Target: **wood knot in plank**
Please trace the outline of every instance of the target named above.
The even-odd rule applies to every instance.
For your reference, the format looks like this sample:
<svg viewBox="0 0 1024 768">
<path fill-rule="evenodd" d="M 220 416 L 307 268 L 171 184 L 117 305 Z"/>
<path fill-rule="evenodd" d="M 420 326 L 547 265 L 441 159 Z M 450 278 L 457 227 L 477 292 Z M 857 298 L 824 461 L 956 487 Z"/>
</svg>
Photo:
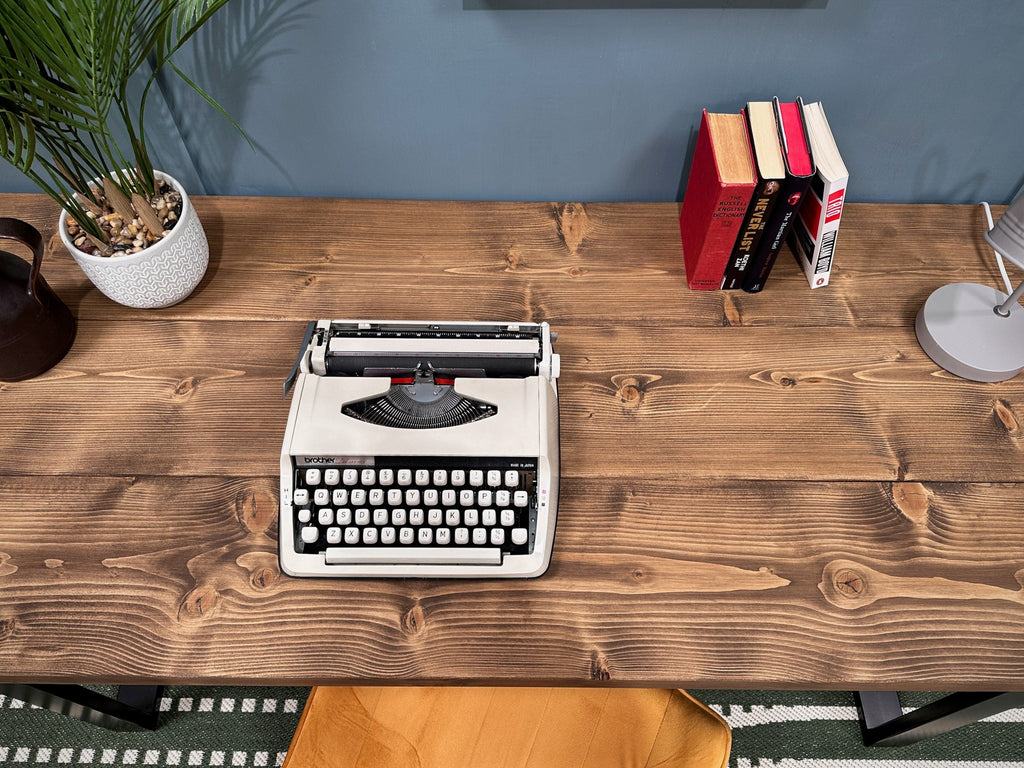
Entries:
<svg viewBox="0 0 1024 768">
<path fill-rule="evenodd" d="M 770 375 L 771 380 L 776 384 L 785 388 L 795 387 L 797 384 L 797 380 L 791 376 L 780 372 L 772 372 Z"/>
<path fill-rule="evenodd" d="M 64 561 L 60 559 L 52 558 L 44 560 L 44 566 L 49 569 L 56 569 L 60 568 L 64 565 Z"/>
<path fill-rule="evenodd" d="M 790 388 L 796 387 L 800 383 L 804 381 L 810 381 L 813 379 L 804 379 L 796 375 L 782 371 L 764 370 L 758 370 L 749 375 L 750 379 L 762 384 Z"/>
<path fill-rule="evenodd" d="M 743 322 L 740 310 L 733 296 L 734 291 L 722 291 L 723 299 L 723 310 L 722 325 L 726 327 L 735 326 L 742 326 Z"/>
<path fill-rule="evenodd" d="M 265 566 L 256 569 L 250 576 L 250 583 L 253 588 L 257 590 L 266 590 L 276 584 L 280 577 L 280 571 L 273 567 Z"/>
<path fill-rule="evenodd" d="M 7 618 L 3 619 L 0 619 L 0 642 L 6 641 L 13 636 L 16 628 L 16 620 L 12 618 Z"/>
<path fill-rule="evenodd" d="M 615 394 L 621 406 L 627 410 L 636 410 L 640 408 L 648 391 L 653 383 L 662 378 L 658 375 L 638 374 L 623 374 L 612 377 L 612 383 L 615 388 Z"/>
<path fill-rule="evenodd" d="M 257 591 L 267 590 L 274 586 L 280 579 L 280 572 L 277 554 L 263 551 L 250 551 L 242 554 L 236 558 L 236 563 L 248 572 L 250 586 Z"/>
<path fill-rule="evenodd" d="M 911 599 L 919 602 L 927 600 L 949 601 L 954 600 L 993 600 L 1008 601 L 1018 605 L 1024 603 L 1024 581 L 1020 569 L 1013 574 L 1018 588 L 1009 589 L 1004 586 L 970 581 L 959 581 L 936 575 L 897 575 L 876 570 L 866 565 L 847 560 L 835 560 L 826 565 L 818 587 L 828 602 L 837 607 L 850 610 L 860 608 L 880 600 Z"/>
<path fill-rule="evenodd" d="M 570 255 L 576 256 L 583 242 L 588 234 L 589 227 L 588 216 L 585 206 L 580 203 L 566 203 L 555 210 L 558 232 Z"/>
<path fill-rule="evenodd" d="M 868 597 L 869 583 L 865 569 L 860 568 L 857 564 L 850 561 L 837 560 L 827 564 L 823 572 L 822 581 L 818 584 L 819 589 L 830 603 L 847 607 L 852 607 L 849 603 L 872 602 Z"/>
<path fill-rule="evenodd" d="M 611 679 L 611 674 L 606 662 L 602 655 L 598 652 L 594 651 L 591 656 L 590 671 L 590 678 L 593 680 L 606 681 Z"/>
<path fill-rule="evenodd" d="M 235 509 L 238 520 L 248 531 L 259 534 L 267 532 L 270 527 L 276 523 L 278 510 L 276 497 L 270 493 L 263 491 L 248 489 L 239 492 L 235 500 Z"/>
<path fill-rule="evenodd" d="M 403 615 L 401 622 L 402 631 L 409 635 L 416 635 L 426 630 L 426 622 L 425 613 L 421 605 L 417 603 Z"/>
<path fill-rule="evenodd" d="M 908 465 L 905 457 L 905 453 L 901 450 L 894 450 L 893 454 L 896 461 L 896 477 L 899 482 L 905 481 L 908 471 Z"/>
<path fill-rule="evenodd" d="M 18 567 L 10 562 L 11 556 L 7 553 L 0 552 L 0 577 L 10 575 L 18 571 Z"/>
<path fill-rule="evenodd" d="M 209 586 L 198 586 L 185 596 L 179 606 L 178 617 L 179 621 L 197 621 L 209 617 L 215 609 L 219 601 L 219 593 L 213 588 Z"/>
<path fill-rule="evenodd" d="M 180 381 L 174 388 L 174 396 L 178 398 L 185 398 L 191 396 L 197 388 L 200 380 L 196 377 L 189 377 Z"/>
<path fill-rule="evenodd" d="M 927 526 L 930 509 L 930 493 L 922 484 L 914 482 L 892 484 L 892 502 L 897 511 L 911 522 L 919 526 Z"/>
<path fill-rule="evenodd" d="M 1003 400 L 997 400 L 993 409 L 993 414 L 996 425 L 1004 430 L 1009 435 L 1017 436 L 1020 432 L 1019 423 L 1010 404 Z"/>
<path fill-rule="evenodd" d="M 505 254 L 505 261 L 506 265 L 505 270 L 507 272 L 515 272 L 520 266 L 525 264 L 525 257 L 518 251 L 514 247 Z"/>
<path fill-rule="evenodd" d="M 833 583 L 837 591 L 844 596 L 854 598 L 861 594 L 867 586 L 860 574 L 853 570 L 849 569 L 842 569 L 833 574 Z"/>
</svg>

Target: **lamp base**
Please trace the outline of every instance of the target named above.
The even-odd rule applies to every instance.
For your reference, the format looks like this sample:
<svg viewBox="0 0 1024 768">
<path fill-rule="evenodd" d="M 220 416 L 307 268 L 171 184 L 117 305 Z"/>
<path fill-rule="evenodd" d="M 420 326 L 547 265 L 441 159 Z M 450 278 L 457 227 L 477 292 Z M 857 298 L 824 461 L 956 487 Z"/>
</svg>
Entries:
<svg viewBox="0 0 1024 768">
<path fill-rule="evenodd" d="M 944 369 L 960 377 L 975 381 L 994 382 L 1009 379 L 1024 370 L 1024 310 L 1015 305 L 1007 317 L 993 311 L 1007 300 L 1007 295 L 989 286 L 973 283 L 954 283 L 941 287 L 932 293 L 917 315 L 915 327 L 920 345 L 932 360 Z"/>
</svg>

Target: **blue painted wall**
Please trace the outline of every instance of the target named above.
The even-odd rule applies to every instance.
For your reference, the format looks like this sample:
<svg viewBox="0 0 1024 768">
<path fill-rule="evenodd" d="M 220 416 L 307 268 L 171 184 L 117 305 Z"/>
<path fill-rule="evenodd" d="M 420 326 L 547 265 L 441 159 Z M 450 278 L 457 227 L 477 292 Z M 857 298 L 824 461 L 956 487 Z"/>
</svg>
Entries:
<svg viewBox="0 0 1024 768">
<path fill-rule="evenodd" d="M 736 111 L 752 98 L 822 100 L 851 173 L 851 201 L 1007 202 L 1024 179 L 1024 5 L 1017 0 L 810 0 L 745 2 L 561 2 L 494 0 L 234 0 L 180 57 L 180 63 L 237 118 L 255 143 L 254 151 L 196 96 L 173 84 L 154 113 L 153 140 L 160 143 L 159 164 L 200 193 L 453 199 L 666 201 L 680 199 L 681 179 L 700 110 Z M 32 189 L 10 166 L 1 166 L 0 192 Z"/>
</svg>

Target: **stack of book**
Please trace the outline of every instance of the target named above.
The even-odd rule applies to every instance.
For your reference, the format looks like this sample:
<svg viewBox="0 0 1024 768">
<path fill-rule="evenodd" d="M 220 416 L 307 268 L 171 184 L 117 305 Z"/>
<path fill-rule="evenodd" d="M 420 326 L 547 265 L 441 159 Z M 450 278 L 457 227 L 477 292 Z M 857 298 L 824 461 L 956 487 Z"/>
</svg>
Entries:
<svg viewBox="0 0 1024 768">
<path fill-rule="evenodd" d="M 814 289 L 828 284 L 848 176 L 820 103 L 784 102 L 750 102 L 737 114 L 703 113 L 680 216 L 680 226 L 687 283 L 692 290 L 741 289 L 750 292 L 762 291 L 786 239 Z"/>
</svg>

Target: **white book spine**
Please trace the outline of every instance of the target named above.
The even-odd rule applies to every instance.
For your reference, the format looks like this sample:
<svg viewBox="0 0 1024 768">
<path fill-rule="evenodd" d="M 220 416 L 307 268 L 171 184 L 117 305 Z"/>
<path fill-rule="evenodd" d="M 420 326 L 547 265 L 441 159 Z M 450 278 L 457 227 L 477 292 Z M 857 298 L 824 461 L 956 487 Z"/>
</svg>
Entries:
<svg viewBox="0 0 1024 768">
<path fill-rule="evenodd" d="M 797 223 L 792 229 L 791 245 L 804 270 L 811 289 L 828 286 L 832 269 L 837 236 L 846 194 L 849 175 L 840 155 L 820 101 L 806 106 L 805 111 L 812 153 L 816 160 L 817 173 L 801 206 Z"/>
<path fill-rule="evenodd" d="M 836 240 L 844 204 L 848 177 L 830 182 L 819 175 L 815 180 L 801 209 L 792 244 L 812 289 L 827 286 L 830 278 Z"/>
<path fill-rule="evenodd" d="M 843 178 L 831 184 L 825 183 L 819 223 L 818 235 L 807 270 L 809 283 L 812 288 L 821 287 L 828 284 L 830 276 L 836 240 L 846 193 L 847 179 Z"/>
</svg>

